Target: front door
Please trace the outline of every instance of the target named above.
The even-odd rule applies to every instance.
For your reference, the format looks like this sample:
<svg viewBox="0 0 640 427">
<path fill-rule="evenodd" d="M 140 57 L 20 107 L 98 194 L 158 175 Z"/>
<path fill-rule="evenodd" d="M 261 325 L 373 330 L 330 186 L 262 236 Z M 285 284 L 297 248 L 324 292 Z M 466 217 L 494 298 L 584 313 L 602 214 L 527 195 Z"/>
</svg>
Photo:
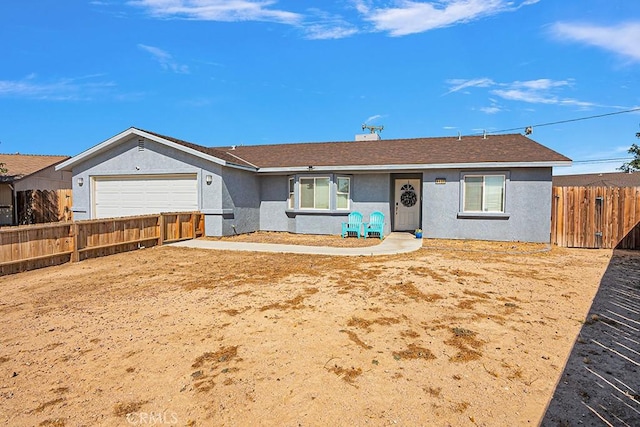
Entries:
<svg viewBox="0 0 640 427">
<path fill-rule="evenodd" d="M 421 179 L 395 179 L 395 195 L 394 218 L 394 231 L 413 231 L 419 227 L 420 221 L 421 192 L 420 187 Z"/>
</svg>

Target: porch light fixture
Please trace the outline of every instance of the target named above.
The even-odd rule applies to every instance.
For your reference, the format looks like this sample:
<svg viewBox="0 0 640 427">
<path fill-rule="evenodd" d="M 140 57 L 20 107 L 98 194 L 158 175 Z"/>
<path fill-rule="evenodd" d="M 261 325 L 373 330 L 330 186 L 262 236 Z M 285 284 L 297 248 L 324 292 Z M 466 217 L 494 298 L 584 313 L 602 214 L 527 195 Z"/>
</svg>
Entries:
<svg viewBox="0 0 640 427">
<path fill-rule="evenodd" d="M 77 180 L 77 182 L 78 186 L 82 187 L 84 182 L 84 179 L 81 177 L 80 176 Z"/>
<path fill-rule="evenodd" d="M 205 180 L 207 185 L 211 185 L 212 183 L 212 175 L 206 175 Z"/>
</svg>

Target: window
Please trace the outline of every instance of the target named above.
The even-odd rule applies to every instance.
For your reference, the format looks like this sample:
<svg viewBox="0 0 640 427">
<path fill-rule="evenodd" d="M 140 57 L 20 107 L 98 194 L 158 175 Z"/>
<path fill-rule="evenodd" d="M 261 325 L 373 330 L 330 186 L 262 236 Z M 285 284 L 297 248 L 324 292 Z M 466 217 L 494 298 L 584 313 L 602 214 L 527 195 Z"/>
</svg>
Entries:
<svg viewBox="0 0 640 427">
<path fill-rule="evenodd" d="M 349 209 L 350 191 L 350 178 L 346 177 L 338 177 L 337 180 L 336 206 L 336 209 Z"/>
<path fill-rule="evenodd" d="M 330 179 L 327 177 L 318 177 L 314 178 L 300 178 L 300 209 L 318 209 L 329 210 L 330 206 L 329 202 L 330 196 Z"/>
<path fill-rule="evenodd" d="M 289 181 L 289 188 L 288 207 L 289 209 L 293 209 L 295 205 L 294 204 L 294 197 L 295 193 L 294 192 L 295 186 L 295 182 L 294 178 L 289 178 L 288 183 Z"/>
<path fill-rule="evenodd" d="M 463 212 L 504 212 L 505 180 L 505 175 L 466 175 L 464 179 Z"/>
</svg>

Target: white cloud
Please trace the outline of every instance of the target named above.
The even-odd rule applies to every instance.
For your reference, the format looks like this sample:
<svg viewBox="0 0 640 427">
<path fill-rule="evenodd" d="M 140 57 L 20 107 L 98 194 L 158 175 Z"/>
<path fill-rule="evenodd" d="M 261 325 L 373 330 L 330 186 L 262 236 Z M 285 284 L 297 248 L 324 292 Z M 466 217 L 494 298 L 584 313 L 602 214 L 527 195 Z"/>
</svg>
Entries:
<svg viewBox="0 0 640 427">
<path fill-rule="evenodd" d="M 517 81 L 506 83 L 496 82 L 488 78 L 477 78 L 475 79 L 450 79 L 445 82 L 450 85 L 450 89 L 445 94 L 445 95 L 471 88 L 490 88 L 489 94 L 505 100 L 525 102 L 535 104 L 541 104 L 567 106 L 575 106 L 583 108 L 602 106 L 592 102 L 583 101 L 562 95 L 562 91 L 573 86 L 572 79 L 564 80 L 540 79 L 521 81 Z M 479 110 L 489 114 L 494 114 L 505 109 L 498 105 L 498 103 L 496 99 L 490 99 L 491 106 L 479 108 Z M 606 107 L 622 108 L 618 106 L 608 106 Z M 468 93 L 467 90 L 462 93 Z"/>
<path fill-rule="evenodd" d="M 163 69 L 173 71 L 171 72 L 182 74 L 189 74 L 189 69 L 187 65 L 181 65 L 174 61 L 172 55 L 165 51 L 159 48 L 152 46 L 142 44 L 138 44 L 138 47 L 143 50 L 146 51 L 152 55 L 154 59 L 158 61 Z"/>
<path fill-rule="evenodd" d="M 308 9 L 310 15 L 305 21 L 302 27 L 307 39 L 337 39 L 349 37 L 359 32 L 358 28 L 354 25 L 345 20 L 342 16 L 328 13 L 316 8 Z"/>
<path fill-rule="evenodd" d="M 479 110 L 487 114 L 495 114 L 502 111 L 503 110 L 499 107 L 494 105 L 494 106 L 487 107 L 483 107 L 479 108 Z"/>
<path fill-rule="evenodd" d="M 373 8 L 363 0 L 356 0 L 356 9 L 363 15 L 365 20 L 372 22 L 376 30 L 386 32 L 393 36 L 401 36 L 428 31 L 434 29 L 445 27 L 460 23 L 464 23 L 500 13 L 516 10 L 521 7 L 537 3 L 537 0 L 528 0 L 516 5 L 513 1 L 501 0 L 446 0 L 426 2 L 422 1 L 398 0 L 395 7 Z"/>
<path fill-rule="evenodd" d="M 288 24 L 297 24 L 302 20 L 302 16 L 296 13 L 268 8 L 278 2 L 274 0 L 264 0 L 260 1 L 250 0 L 130 0 L 128 4 L 146 9 L 151 15 L 156 17 L 177 18 L 212 21 L 264 21 Z"/>
<path fill-rule="evenodd" d="M 528 81 L 516 81 L 511 83 L 499 85 L 505 88 L 493 89 L 490 93 L 507 100 L 527 102 L 528 103 L 553 105 L 570 106 L 577 106 L 583 108 L 595 107 L 597 104 L 590 102 L 582 101 L 571 98 L 559 96 L 556 89 L 571 86 L 572 82 L 568 80 L 537 79 Z"/>
<path fill-rule="evenodd" d="M 384 117 L 381 115 L 375 115 L 368 117 L 364 122 L 365 124 L 381 118 Z"/>
<path fill-rule="evenodd" d="M 583 43 L 610 51 L 635 61 L 640 61 L 640 22 L 631 22 L 613 26 L 600 26 L 588 24 L 570 23 L 564 23 L 560 22 L 555 24 L 551 28 L 552 34 L 559 39 Z"/>
<path fill-rule="evenodd" d="M 495 84 L 492 79 L 486 78 L 478 78 L 474 79 L 467 80 L 461 79 L 453 79 L 447 80 L 447 83 L 451 85 L 450 89 L 444 95 L 459 91 L 471 87 L 487 87 L 491 86 Z"/>
<path fill-rule="evenodd" d="M 90 75 L 81 77 L 60 79 L 48 82 L 39 82 L 36 74 L 31 74 L 20 80 L 0 80 L 0 97 L 16 97 L 30 99 L 34 99 L 56 101 L 85 101 L 93 99 L 116 86 L 113 82 L 94 80 L 103 75 Z"/>
</svg>

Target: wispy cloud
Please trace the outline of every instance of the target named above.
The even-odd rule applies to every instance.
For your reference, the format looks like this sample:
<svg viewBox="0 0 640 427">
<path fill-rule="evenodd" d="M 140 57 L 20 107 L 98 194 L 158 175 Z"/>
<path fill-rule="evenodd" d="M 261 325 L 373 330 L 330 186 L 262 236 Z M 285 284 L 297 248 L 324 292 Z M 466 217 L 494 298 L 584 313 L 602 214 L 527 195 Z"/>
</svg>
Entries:
<svg viewBox="0 0 640 427">
<path fill-rule="evenodd" d="M 263 0 L 259 1 L 251 0 L 131 0 L 127 4 L 143 8 L 152 16 L 164 18 L 177 18 L 199 20 L 232 22 L 237 21 L 260 21 L 275 22 L 287 24 L 297 24 L 302 20 L 302 16 L 296 13 L 269 8 L 278 1 L 272 0 Z"/>
<path fill-rule="evenodd" d="M 138 44 L 139 48 L 151 54 L 154 59 L 159 62 L 163 69 L 171 71 L 175 73 L 184 74 L 189 74 L 189 69 L 187 65 L 180 65 L 173 59 L 172 55 L 165 51 L 159 48 L 152 46 L 142 44 Z"/>
<path fill-rule="evenodd" d="M 393 36 L 402 36 L 429 31 L 434 29 L 446 27 L 456 24 L 464 23 L 505 12 L 513 11 L 525 6 L 535 4 L 539 0 L 527 0 L 519 3 L 505 0 L 462 0 L 420 1 L 398 0 L 395 7 L 371 7 L 372 1 L 362 0 L 356 0 L 356 9 L 363 15 L 364 19 L 372 23 L 376 31 L 387 32 Z"/>
<path fill-rule="evenodd" d="M 359 32 L 359 29 L 353 24 L 344 19 L 341 15 L 330 14 L 319 9 L 314 8 L 308 10 L 310 15 L 301 26 L 307 39 L 337 39 L 349 37 Z"/>
<path fill-rule="evenodd" d="M 383 117 L 384 116 L 377 114 L 379 115 L 374 115 L 367 118 L 364 122 L 365 124 L 374 121 Z"/>
<path fill-rule="evenodd" d="M 492 79 L 486 78 L 478 78 L 469 80 L 457 79 L 451 79 L 446 81 L 451 86 L 449 90 L 443 95 L 445 95 L 463 90 L 467 88 L 474 87 L 487 87 L 491 86 L 495 84 Z"/>
<path fill-rule="evenodd" d="M 567 106 L 575 106 L 583 108 L 602 106 L 592 102 L 583 101 L 568 97 L 563 95 L 563 91 L 572 87 L 574 83 L 572 79 L 564 80 L 541 79 L 522 81 L 517 81 L 506 83 L 496 82 L 488 78 L 466 79 L 451 79 L 446 82 L 451 86 L 446 94 L 463 91 L 462 90 L 476 87 L 489 89 L 489 94 L 505 100 L 539 104 Z M 494 114 L 504 110 L 494 98 L 489 107 L 483 107 L 478 109 L 489 114 Z M 469 93 L 467 90 L 462 93 Z"/>
<path fill-rule="evenodd" d="M 20 80 L 0 80 L 0 97 L 10 97 L 56 101 L 88 101 L 94 99 L 98 96 L 110 91 L 116 84 L 112 82 L 98 79 L 104 76 L 99 74 L 72 78 L 65 78 L 45 82 L 38 79 L 38 75 L 32 74 Z"/>
<path fill-rule="evenodd" d="M 560 105 L 569 106 L 576 106 L 584 108 L 593 107 L 597 105 L 595 103 L 577 100 L 569 97 L 564 97 L 559 94 L 561 88 L 569 87 L 573 85 L 572 80 L 564 80 L 538 79 L 536 80 L 520 81 L 504 84 L 500 84 L 501 88 L 493 89 L 491 93 L 507 100 L 515 101 L 519 101 L 536 104 Z"/>
<path fill-rule="evenodd" d="M 557 38 L 562 40 L 583 43 L 589 45 L 598 47 L 620 55 L 633 61 L 640 61 L 640 22 L 632 22 L 611 26 L 602 26 L 580 23 L 566 23 L 560 22 L 555 24 L 551 28 L 552 34 Z"/>
<path fill-rule="evenodd" d="M 233 22 L 250 21 L 274 22 L 294 26 L 308 39 L 339 39 L 349 37 L 366 31 L 385 32 L 393 36 L 403 36 L 472 21 L 505 12 L 510 12 L 539 2 L 541 0 L 450 0 L 428 1 L 394 0 L 392 7 L 387 0 L 352 0 L 345 3 L 345 9 L 356 10 L 359 15 L 358 22 L 350 20 L 339 14 L 329 13 L 316 7 L 306 8 L 303 13 L 277 8 L 278 0 L 129 0 L 127 4 L 141 9 L 151 17 L 163 19 L 178 19 Z M 294 2 L 297 7 L 302 7 Z"/>
</svg>

